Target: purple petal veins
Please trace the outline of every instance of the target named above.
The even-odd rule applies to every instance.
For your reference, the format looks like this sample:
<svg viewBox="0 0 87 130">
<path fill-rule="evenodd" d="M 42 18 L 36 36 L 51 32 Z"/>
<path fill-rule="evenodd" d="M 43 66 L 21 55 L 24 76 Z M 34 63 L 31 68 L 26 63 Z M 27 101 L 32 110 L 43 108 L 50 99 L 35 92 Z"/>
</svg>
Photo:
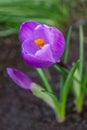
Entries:
<svg viewBox="0 0 87 130">
<path fill-rule="evenodd" d="M 20 32 L 20 41 L 22 42 L 28 38 L 30 38 L 32 34 L 32 32 L 33 32 L 35 28 L 39 23 L 32 21 L 28 21 L 23 23 L 22 24 L 20 27 L 19 34 Z"/>
<path fill-rule="evenodd" d="M 19 86 L 24 89 L 29 90 L 30 90 L 31 86 L 33 82 L 32 81 L 27 75 L 20 71 L 14 68 L 7 68 L 7 72 L 11 79 Z"/>
</svg>

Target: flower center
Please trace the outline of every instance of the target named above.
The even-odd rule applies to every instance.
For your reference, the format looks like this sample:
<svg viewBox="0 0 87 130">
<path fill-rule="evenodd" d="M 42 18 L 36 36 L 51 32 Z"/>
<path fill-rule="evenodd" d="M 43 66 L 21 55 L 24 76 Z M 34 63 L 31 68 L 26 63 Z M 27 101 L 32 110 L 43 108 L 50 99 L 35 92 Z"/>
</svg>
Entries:
<svg viewBox="0 0 87 130">
<path fill-rule="evenodd" d="M 43 48 L 44 44 L 44 39 L 43 38 L 39 38 L 35 40 L 34 41 L 35 44 L 40 46 L 40 48 Z"/>
</svg>

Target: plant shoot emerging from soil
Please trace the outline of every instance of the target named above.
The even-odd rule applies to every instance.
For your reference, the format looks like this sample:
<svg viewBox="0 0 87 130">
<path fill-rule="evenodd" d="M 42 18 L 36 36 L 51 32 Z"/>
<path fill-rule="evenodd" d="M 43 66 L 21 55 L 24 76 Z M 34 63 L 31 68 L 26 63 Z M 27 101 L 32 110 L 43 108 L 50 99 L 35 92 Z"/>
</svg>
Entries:
<svg viewBox="0 0 87 130">
<path fill-rule="evenodd" d="M 27 75 L 20 71 L 14 68 L 7 68 L 7 72 L 11 79 L 18 85 L 22 88 L 30 92 L 37 97 L 44 101 L 54 110 L 56 117 L 59 122 L 63 122 L 65 120 L 66 114 L 66 105 L 70 89 L 72 88 L 72 92 L 74 96 L 76 108 L 77 112 L 81 112 L 82 110 L 83 101 L 86 89 L 87 77 L 87 70 L 83 76 L 83 30 L 82 26 L 79 27 L 80 39 L 80 51 L 79 60 L 75 63 L 71 67 L 67 65 L 67 63 L 69 47 L 71 32 L 72 28 L 70 26 L 70 28 L 67 35 L 66 44 L 66 49 L 65 46 L 65 42 L 64 37 L 61 31 L 54 27 L 49 26 L 44 24 L 42 24 L 32 21 L 29 21 L 25 22 L 21 25 L 19 33 L 20 33 L 20 38 L 22 49 L 22 56 L 24 61 L 30 66 L 36 69 L 40 76 L 44 85 L 44 88 L 41 86 L 33 82 Z M 53 68 L 57 70 L 61 74 L 60 87 L 60 97 L 58 98 L 55 94 L 49 82 L 49 80 L 46 76 L 42 68 L 45 68 L 46 73 L 49 73 L 49 70 L 46 68 L 51 66 L 53 66 Z M 62 62 L 61 60 L 61 56 L 63 55 Z M 64 50 L 65 47 L 65 52 Z"/>
</svg>

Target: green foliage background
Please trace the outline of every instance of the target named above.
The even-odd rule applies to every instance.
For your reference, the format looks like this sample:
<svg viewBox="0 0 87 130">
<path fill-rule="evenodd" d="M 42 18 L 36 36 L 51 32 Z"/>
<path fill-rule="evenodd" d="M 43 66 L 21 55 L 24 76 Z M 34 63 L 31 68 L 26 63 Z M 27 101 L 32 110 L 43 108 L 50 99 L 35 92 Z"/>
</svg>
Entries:
<svg viewBox="0 0 87 130">
<path fill-rule="evenodd" d="M 13 33 L 17 33 L 20 25 L 23 21 L 32 20 L 34 20 L 43 23 L 59 27 L 62 25 L 65 25 L 71 18 L 70 19 L 71 8 L 78 4 L 80 2 L 81 4 L 82 0 L 65 0 L 0 0 L 0 36 L 4 36 L 9 35 Z M 86 0 L 83 0 L 84 1 Z"/>
</svg>

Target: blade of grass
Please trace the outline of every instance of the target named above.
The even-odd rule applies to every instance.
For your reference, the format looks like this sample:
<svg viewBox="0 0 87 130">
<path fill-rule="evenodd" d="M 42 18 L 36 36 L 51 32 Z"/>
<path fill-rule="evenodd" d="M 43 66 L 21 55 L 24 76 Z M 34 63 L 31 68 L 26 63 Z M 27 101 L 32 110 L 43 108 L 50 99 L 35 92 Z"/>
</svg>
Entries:
<svg viewBox="0 0 87 130">
<path fill-rule="evenodd" d="M 75 65 L 74 63 L 74 65 L 69 73 L 69 74 L 67 78 L 64 86 L 61 94 L 61 115 L 65 115 L 65 111 L 66 109 L 65 106 L 66 108 L 66 103 L 68 94 L 72 81 L 74 73 L 77 68 L 79 64 L 79 59 Z"/>
<path fill-rule="evenodd" d="M 70 40 L 72 29 L 72 27 L 70 27 L 68 31 L 67 37 L 66 40 L 66 46 L 63 56 L 63 62 L 66 63 L 67 63 L 68 56 L 69 48 Z M 63 88 L 65 80 L 64 76 L 62 75 L 61 74 L 61 78 L 60 85 L 61 86 L 60 89 L 61 87 L 60 91 L 60 95 L 61 95 L 61 91 L 63 91 L 61 89 Z"/>
<path fill-rule="evenodd" d="M 79 113 L 81 113 L 83 108 L 84 99 L 86 92 L 87 78 L 87 67 L 86 70 L 85 70 L 83 78 L 80 84 L 80 93 L 78 97 L 77 95 L 75 99 L 76 111 Z M 78 89 L 78 91 L 79 91 L 79 90 Z"/>
<path fill-rule="evenodd" d="M 54 0 L 55 1 L 51 0 L 29 0 L 31 1 L 27 0 L 12 0 L 14 1 L 8 0 L 2 0 L 4 1 L 0 1 L 0 26 L 1 24 L 0 29 L 2 30 L 6 30 L 11 28 L 15 29 L 16 26 L 17 30 L 18 33 L 18 29 L 21 23 L 27 20 L 34 20 L 41 23 L 48 24 L 52 26 L 62 27 L 62 24 L 67 22 L 67 20 L 69 16 L 69 9 L 65 1 L 63 5 L 61 2 L 61 0 L 58 1 Z M 9 35 L 9 33 L 4 34 L 7 35 L 5 34 Z M 41 7 L 41 11 L 40 9 Z"/>
<path fill-rule="evenodd" d="M 64 84 L 65 78 L 66 80 L 66 75 L 68 74 L 68 70 L 67 70 L 61 66 L 59 65 L 54 65 L 54 68 L 60 73 L 61 73 L 60 88 L 60 95 L 61 97 L 61 92 Z"/>
<path fill-rule="evenodd" d="M 66 101 L 68 94 L 69 89 L 72 82 L 74 73 L 77 68 L 79 65 L 80 61 L 78 60 L 76 64 L 74 64 L 74 65 L 70 71 L 65 83 L 65 84 L 62 91 L 62 96 L 61 94 L 63 104 L 67 103 L 66 102 Z"/>
<path fill-rule="evenodd" d="M 56 65 L 55 63 L 54 68 L 61 73 L 61 76 L 62 74 L 65 78 L 67 73 L 68 75 L 68 70 L 65 69 L 59 65 Z"/>
<path fill-rule="evenodd" d="M 87 83 L 87 68 L 86 68 L 84 73 L 84 77 L 81 84 L 82 86 L 82 90 L 84 96 L 85 91 L 87 86 L 86 87 Z"/>
<path fill-rule="evenodd" d="M 60 74 L 61 72 L 61 76 L 62 74 L 65 79 L 67 77 L 66 74 L 67 76 L 69 72 L 70 71 L 66 69 L 59 65 L 55 65 L 53 66 Z M 75 76 L 73 76 L 73 79 L 77 81 L 75 82 L 81 83 L 79 79 Z"/>
<path fill-rule="evenodd" d="M 17 31 L 18 30 L 14 29 L 11 28 L 6 30 L 0 31 L 0 37 L 5 36 L 9 35 L 7 36 L 11 35 L 9 34 L 17 33 Z"/>
<path fill-rule="evenodd" d="M 69 48 L 70 40 L 72 29 L 72 27 L 70 27 L 68 31 L 67 37 L 66 40 L 66 46 L 63 57 L 63 62 L 66 63 L 67 63 L 68 56 Z"/>
<path fill-rule="evenodd" d="M 81 94 L 81 80 L 80 80 L 80 74 L 79 74 L 79 71 L 78 68 L 76 70 L 74 74 L 74 77 L 73 77 L 73 86 L 72 86 L 73 93 L 75 97 L 77 99 L 80 95 Z M 76 79 L 74 79 L 74 77 L 76 77 Z M 78 80 L 79 82 L 76 81 Z M 77 80 L 76 79 L 77 79 Z"/>
<path fill-rule="evenodd" d="M 79 51 L 80 49 L 79 53 L 80 65 L 79 64 L 80 77 L 82 80 L 83 67 L 83 59 L 84 61 L 83 56 L 83 52 L 84 54 L 83 50 L 84 46 L 82 45 L 84 44 L 83 37 L 83 28 L 81 24 L 79 27 L 79 37 L 80 47 Z"/>
</svg>

